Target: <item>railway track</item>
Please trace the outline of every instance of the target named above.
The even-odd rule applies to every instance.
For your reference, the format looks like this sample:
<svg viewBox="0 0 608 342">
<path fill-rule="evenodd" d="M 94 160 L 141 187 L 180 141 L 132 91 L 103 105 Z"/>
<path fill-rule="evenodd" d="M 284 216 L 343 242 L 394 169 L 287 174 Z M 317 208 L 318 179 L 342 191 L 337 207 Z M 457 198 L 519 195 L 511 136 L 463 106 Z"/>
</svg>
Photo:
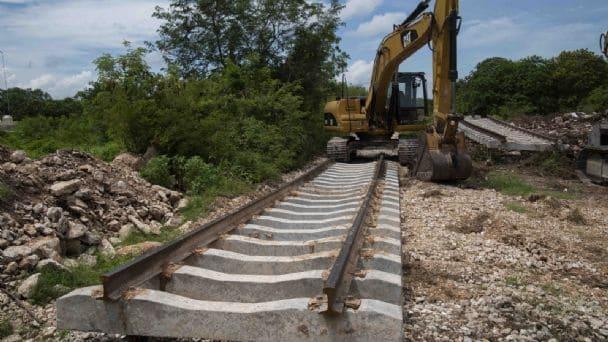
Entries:
<svg viewBox="0 0 608 342">
<path fill-rule="evenodd" d="M 133 336 L 199 338 L 218 340 L 279 341 L 401 340 L 403 330 L 401 245 L 398 165 L 381 159 L 377 161 L 363 164 L 324 164 L 268 195 L 171 243 L 144 255 L 104 276 L 103 285 L 78 289 L 57 300 L 57 329 L 95 331 Z"/>
<path fill-rule="evenodd" d="M 511 124 L 506 122 L 487 117 L 466 116 L 459 127 L 469 139 L 493 149 L 513 150 L 522 151 L 545 151 L 554 148 L 555 142 L 551 139 L 542 135 Z"/>
</svg>

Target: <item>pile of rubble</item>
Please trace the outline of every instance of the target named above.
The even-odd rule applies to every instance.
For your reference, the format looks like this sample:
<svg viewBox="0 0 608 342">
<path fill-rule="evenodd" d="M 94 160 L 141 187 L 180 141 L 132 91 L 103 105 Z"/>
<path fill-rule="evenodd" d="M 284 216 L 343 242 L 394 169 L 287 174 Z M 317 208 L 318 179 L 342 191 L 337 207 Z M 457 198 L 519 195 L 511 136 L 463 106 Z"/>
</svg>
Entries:
<svg viewBox="0 0 608 342">
<path fill-rule="evenodd" d="M 588 114 L 580 112 L 563 113 L 545 116 L 524 116 L 514 119 L 513 123 L 519 126 L 553 138 L 563 144 L 566 149 L 572 151 L 576 157 L 578 154 L 587 143 L 588 139 L 588 135 L 593 125 L 600 121 L 608 119 L 608 111 L 603 114 L 599 113 Z"/>
<path fill-rule="evenodd" d="M 139 158 L 126 154 L 120 155 L 110 165 L 83 152 L 62 150 L 38 160 L 30 160 L 23 151 L 11 151 L 0 146 L 0 239 L 0 281 L 5 282 L 27 274 L 43 265 L 74 262 L 95 263 L 94 255 L 98 250 L 107 253 L 113 253 L 113 246 L 133 231 L 139 230 L 147 234 L 159 234 L 162 226 L 169 225 L 179 225 L 179 217 L 175 214 L 178 208 L 184 205 L 185 200 L 180 193 L 149 183 L 140 177 L 136 170 L 141 163 Z M 28 293 L 20 293 L 26 298 Z"/>
</svg>

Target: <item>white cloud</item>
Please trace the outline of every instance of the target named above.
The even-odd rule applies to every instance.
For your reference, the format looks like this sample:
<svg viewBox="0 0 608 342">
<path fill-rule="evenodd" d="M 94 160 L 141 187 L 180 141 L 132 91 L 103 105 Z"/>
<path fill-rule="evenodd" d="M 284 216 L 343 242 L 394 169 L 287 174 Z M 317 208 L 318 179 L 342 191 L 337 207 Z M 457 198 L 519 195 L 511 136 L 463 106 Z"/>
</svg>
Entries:
<svg viewBox="0 0 608 342">
<path fill-rule="evenodd" d="M 486 45 L 495 46 L 520 38 L 519 36 L 525 33 L 533 33 L 531 32 L 526 32 L 522 26 L 516 22 L 514 18 L 502 17 L 483 21 L 479 20 L 475 20 L 468 22 L 463 22 L 463 30 L 461 38 L 464 47 L 477 47 Z"/>
<path fill-rule="evenodd" d="M 135 46 L 140 46 L 144 41 L 156 39 L 160 22 L 151 16 L 156 5 L 167 7 L 169 0 L 107 0 L 102 2 L 94 0 L 58 0 L 50 1 L 12 0 L 26 5 L 17 7 L 3 6 L 0 12 L 0 45 L 7 56 L 7 65 L 15 76 L 11 80 L 9 85 L 39 86 L 54 97 L 72 96 L 78 90 L 77 86 L 85 86 L 90 79 L 94 78 L 91 62 L 103 52 L 118 53 L 124 51 L 121 45 L 124 39 L 133 42 Z M 160 64 L 157 58 L 153 58 L 153 67 L 158 68 Z"/>
<path fill-rule="evenodd" d="M 356 17 L 367 16 L 371 14 L 383 1 L 381 0 L 346 0 L 345 6 L 342 10 L 340 14 L 342 20 L 345 20 Z"/>
<path fill-rule="evenodd" d="M 393 31 L 393 25 L 402 22 L 406 18 L 406 14 L 401 12 L 392 12 L 379 15 L 375 15 L 370 21 L 366 22 L 360 24 L 355 31 L 350 33 L 351 36 L 366 37 L 375 36 L 379 34 L 385 35 Z"/>
<path fill-rule="evenodd" d="M 18 86 L 23 88 L 42 89 L 50 93 L 53 97 L 60 98 L 69 97 L 75 95 L 75 93 L 86 88 L 90 81 L 94 80 L 94 74 L 90 71 L 86 70 L 77 74 L 65 76 L 61 76 L 50 74 L 45 74 L 18 85 Z"/>
<path fill-rule="evenodd" d="M 40 76 L 31 80 L 22 87 L 26 88 L 30 88 L 34 89 L 39 88 L 46 88 L 52 84 L 55 80 L 56 79 L 53 75 L 49 74 L 44 74 Z"/>
<path fill-rule="evenodd" d="M 366 86 L 369 84 L 372 71 L 373 67 L 373 61 L 357 60 L 348 66 L 346 73 L 346 78 L 348 83 L 356 85 Z"/>
</svg>

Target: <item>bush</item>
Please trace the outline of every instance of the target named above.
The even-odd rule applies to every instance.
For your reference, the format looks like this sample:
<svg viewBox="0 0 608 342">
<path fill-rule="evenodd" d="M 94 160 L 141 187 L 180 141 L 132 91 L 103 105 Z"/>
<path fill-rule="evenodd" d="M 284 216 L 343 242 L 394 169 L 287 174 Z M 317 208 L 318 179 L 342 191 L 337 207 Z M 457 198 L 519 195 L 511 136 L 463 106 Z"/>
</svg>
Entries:
<svg viewBox="0 0 608 342">
<path fill-rule="evenodd" d="M 111 160 L 117 155 L 124 150 L 123 145 L 116 141 L 110 140 L 97 126 L 93 121 L 81 114 L 68 117 L 46 117 L 42 116 L 28 117 L 19 122 L 12 133 L 0 136 L 0 143 L 15 149 L 23 149 L 31 158 L 38 158 L 62 148 L 76 149 L 93 154 L 107 161 Z"/>
<path fill-rule="evenodd" d="M 174 178 L 171 172 L 171 166 L 170 168 L 171 160 L 169 157 L 163 155 L 154 158 L 149 161 L 146 165 L 140 172 L 141 176 L 148 181 L 153 184 L 159 185 L 168 188 L 174 187 L 175 182 Z"/>
<path fill-rule="evenodd" d="M 186 186 L 188 191 L 194 194 L 201 194 L 211 187 L 217 184 L 220 177 L 217 168 L 210 164 L 204 162 L 202 158 L 196 156 L 187 160 L 184 165 L 183 182 Z"/>
<path fill-rule="evenodd" d="M 584 99 L 579 108 L 581 110 L 585 112 L 602 112 L 608 109 L 608 85 L 604 85 L 606 86 L 599 87 L 592 91 L 590 95 Z"/>
</svg>

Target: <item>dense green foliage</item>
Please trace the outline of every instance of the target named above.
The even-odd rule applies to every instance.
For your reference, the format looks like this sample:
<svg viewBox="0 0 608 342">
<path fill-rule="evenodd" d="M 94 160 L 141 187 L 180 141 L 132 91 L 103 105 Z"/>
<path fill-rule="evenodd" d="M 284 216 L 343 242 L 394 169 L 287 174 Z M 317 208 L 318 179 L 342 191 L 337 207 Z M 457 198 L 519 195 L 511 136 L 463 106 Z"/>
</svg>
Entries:
<svg viewBox="0 0 608 342">
<path fill-rule="evenodd" d="M 60 100 L 55 100 L 47 93 L 39 89 L 32 89 L 10 88 L 7 90 L 0 89 L 0 115 L 11 114 L 15 120 L 20 120 L 27 117 L 37 116 L 54 117 L 64 116 L 81 112 L 82 108 L 80 101 L 74 98 L 68 98 Z"/>
<path fill-rule="evenodd" d="M 474 71 L 458 84 L 458 104 L 460 112 L 502 116 L 506 117 L 522 114 L 546 114 L 559 111 L 567 111 L 580 109 L 593 110 L 607 110 L 608 63 L 601 57 L 587 50 L 565 51 L 555 58 L 547 59 L 535 56 L 516 61 L 500 58 L 490 58 L 479 63 Z"/>
<path fill-rule="evenodd" d="M 28 117 L 20 121 L 13 132 L 9 134 L 0 134 L 0 143 L 16 148 L 25 150 L 30 157 L 37 158 L 60 149 L 77 149 L 91 153 L 107 161 L 111 160 L 124 149 L 123 145 L 117 141 L 111 141 L 107 135 L 100 129 L 98 124 L 89 117 L 79 114 L 74 114 L 70 116 L 50 117 L 42 116 Z"/>
</svg>

